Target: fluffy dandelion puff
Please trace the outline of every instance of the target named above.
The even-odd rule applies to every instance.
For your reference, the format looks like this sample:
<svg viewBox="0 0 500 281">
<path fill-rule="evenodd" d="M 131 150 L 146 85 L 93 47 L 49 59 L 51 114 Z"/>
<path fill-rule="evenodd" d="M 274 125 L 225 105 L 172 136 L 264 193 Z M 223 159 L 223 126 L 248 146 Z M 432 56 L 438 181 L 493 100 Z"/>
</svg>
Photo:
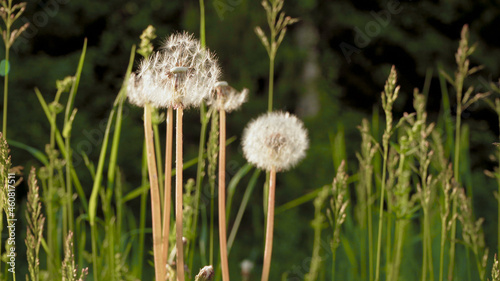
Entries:
<svg viewBox="0 0 500 281">
<path fill-rule="evenodd" d="M 276 112 L 270 112 L 250 122 L 244 131 L 242 144 L 245 157 L 251 163 L 262 169 L 270 171 L 272 167 L 279 171 L 287 170 L 296 165 L 300 160 L 304 158 L 309 144 L 307 133 L 302 122 L 296 117 L 288 113 Z"/>
<path fill-rule="evenodd" d="M 158 108 L 177 107 L 198 107 L 204 99 L 206 99 L 212 90 L 220 75 L 220 69 L 215 55 L 208 50 L 201 48 L 200 42 L 193 37 L 195 36 L 184 33 L 171 35 L 164 44 L 161 50 L 142 60 L 136 73 L 130 76 L 128 87 L 128 93 L 129 101 L 138 106 L 143 107 L 147 102 Z"/>
<path fill-rule="evenodd" d="M 214 87 L 220 76 L 220 69 L 215 55 L 207 49 L 203 49 L 199 41 L 194 38 L 194 36 L 187 33 L 179 33 L 169 37 L 164 44 L 160 52 L 161 56 L 158 67 L 160 78 L 159 83 L 165 94 L 172 97 L 173 106 L 194 107 L 198 107 L 204 99 L 206 99 Z M 185 68 L 185 73 L 174 73 L 174 69 L 180 68 Z"/>
<path fill-rule="evenodd" d="M 228 83 L 224 81 L 220 81 L 215 84 L 216 91 L 212 91 L 212 93 L 207 100 L 207 104 L 214 106 L 219 110 L 223 110 L 227 112 L 230 112 L 240 108 L 243 103 L 247 101 L 248 89 L 244 89 L 240 92 L 228 85 Z"/>
<path fill-rule="evenodd" d="M 172 97 L 164 94 L 163 90 L 158 82 L 160 78 L 159 76 L 158 65 L 160 61 L 160 53 L 156 53 L 147 58 L 143 59 L 140 63 L 137 73 L 132 73 L 129 79 L 127 88 L 129 101 L 133 104 L 143 108 L 146 103 L 152 104 L 156 107 L 169 107 L 172 103 Z"/>
</svg>

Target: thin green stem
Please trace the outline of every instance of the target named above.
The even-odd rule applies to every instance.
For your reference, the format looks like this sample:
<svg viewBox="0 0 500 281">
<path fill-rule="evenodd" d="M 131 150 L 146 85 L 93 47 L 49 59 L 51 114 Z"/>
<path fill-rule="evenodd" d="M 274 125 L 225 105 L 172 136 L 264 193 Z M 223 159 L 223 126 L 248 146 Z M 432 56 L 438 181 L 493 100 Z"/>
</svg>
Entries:
<svg viewBox="0 0 500 281">
<path fill-rule="evenodd" d="M 373 255 L 373 222 L 372 207 L 373 203 L 372 198 L 372 178 L 370 173 L 367 168 L 365 174 L 365 175 L 367 194 L 367 198 L 368 202 L 367 207 L 368 232 L 368 244 L 369 266 L 369 280 L 372 281 L 374 277 L 373 272 L 373 260 L 374 262 Z"/>
<path fill-rule="evenodd" d="M 498 188 L 497 196 L 498 208 L 498 241 L 497 239 L 498 248 L 497 253 L 499 253 L 500 255 L 500 175 L 497 174 L 496 176 Z M 496 105 L 498 117 L 499 127 L 500 130 L 500 100 L 496 100 Z M 497 173 L 500 173 L 500 147 L 498 147 L 497 150 L 497 160 L 498 162 Z M 499 141 L 500 139 L 500 134 L 499 136 Z"/>
<path fill-rule="evenodd" d="M 256 169 L 249 182 L 246 189 L 241 203 L 231 230 L 228 241 L 228 255 L 229 255 L 238 230 L 240 224 L 246 207 L 247 206 L 250 199 L 250 197 L 254 189 L 261 171 L 258 169 Z"/>
<path fill-rule="evenodd" d="M 212 113 L 212 109 L 207 112 L 204 104 L 202 104 L 200 108 L 200 120 L 201 124 L 200 139 L 198 153 L 198 161 L 196 178 L 195 197 L 195 201 L 193 225 L 192 227 L 194 235 L 193 234 L 194 239 L 191 248 L 188 243 L 188 252 L 190 256 L 189 263 L 189 268 L 192 268 L 194 257 L 194 242 L 196 238 L 198 220 L 199 212 L 198 213 L 201 193 L 201 186 L 203 181 L 205 164 L 204 157 L 205 152 L 204 148 L 206 140 L 206 133 L 209 120 Z"/>
<path fill-rule="evenodd" d="M 402 253 L 404 237 L 404 233 L 406 221 L 400 220 L 396 223 L 396 252 L 394 258 L 392 275 L 390 280 L 394 280 L 397 281 L 399 276 L 399 272 L 402 259 Z"/>
<path fill-rule="evenodd" d="M 457 91 L 457 105 L 456 128 L 455 136 L 454 169 L 454 176 L 457 183 L 460 183 L 460 171 L 459 167 L 460 147 L 461 116 L 462 111 L 461 96 L 461 86 Z M 456 240 L 455 242 L 457 227 L 456 219 L 452 219 L 456 216 L 457 210 L 457 204 L 456 199 L 453 199 L 452 210 L 452 217 L 451 234 L 450 238 L 451 240 L 450 245 L 449 256 L 448 279 L 451 280 L 453 279 L 453 275 L 455 262 L 455 248 Z"/>
<path fill-rule="evenodd" d="M 5 41 L 6 54 L 5 57 L 5 65 L 4 74 L 5 72 L 4 81 L 4 96 L 3 117 L 3 122 L 2 133 L 4 138 L 7 139 L 7 121 L 8 99 L 8 93 L 9 71 L 10 62 L 9 58 L 10 48 L 8 41 L 10 41 L 10 26 L 8 23 L 5 30 L 7 38 Z M 9 19 L 10 17 L 10 12 L 8 15 Z"/>
<path fill-rule="evenodd" d="M 214 249 L 214 233 L 215 229 L 214 225 L 215 217 L 215 186 L 211 186 L 210 193 L 210 216 L 209 237 L 209 264 L 213 265 Z"/>
<path fill-rule="evenodd" d="M 146 192 L 141 193 L 140 206 L 139 239 L 138 251 L 136 263 L 136 277 L 142 281 L 142 272 L 144 256 L 145 226 L 146 228 L 147 195 L 149 194 Z M 141 172 L 142 170 L 142 182 L 141 186 L 148 185 L 148 176 L 147 159 L 147 155 L 146 144 L 144 141 L 143 148 L 142 167 Z"/>
<path fill-rule="evenodd" d="M 380 203 L 379 210 L 379 218 L 378 231 L 377 252 L 375 280 L 378 281 L 380 280 L 380 263 L 381 255 L 382 239 L 383 217 L 383 212 L 384 200 L 386 185 L 386 172 L 387 168 L 388 148 L 388 141 L 384 141 L 383 168 L 381 182 L 382 180 L 381 187 Z"/>
<path fill-rule="evenodd" d="M 200 43 L 203 49 L 206 45 L 205 24 L 205 9 L 204 0 L 199 0 L 200 10 Z"/>
<path fill-rule="evenodd" d="M 427 247 L 428 261 L 430 278 L 429 279 L 430 281 L 434 281 L 434 273 L 433 260 L 432 253 L 433 255 L 432 248 L 432 241 L 431 230 L 430 217 L 428 213 L 426 222 L 427 223 L 426 227 L 427 233 L 427 240 L 426 238 L 427 243 Z M 426 212 L 429 213 L 431 211 L 429 210 Z"/>
<path fill-rule="evenodd" d="M 91 236 L 92 252 L 93 272 L 94 280 L 99 280 L 99 272 L 97 255 L 98 251 L 97 246 L 97 242 L 98 238 L 97 231 L 96 227 L 92 224 L 91 225 Z"/>
<path fill-rule="evenodd" d="M 440 250 L 440 266 L 439 281 L 443 281 L 444 267 L 444 255 L 446 236 L 446 218 L 442 218 L 441 227 L 441 231 Z"/>
<path fill-rule="evenodd" d="M 269 83 L 268 102 L 268 112 L 272 112 L 273 110 L 273 106 L 274 80 L 274 61 L 275 61 L 274 57 L 270 57 L 269 72 Z"/>
<path fill-rule="evenodd" d="M 335 281 L 336 265 L 336 250 L 334 249 L 332 249 L 332 281 Z"/>
</svg>

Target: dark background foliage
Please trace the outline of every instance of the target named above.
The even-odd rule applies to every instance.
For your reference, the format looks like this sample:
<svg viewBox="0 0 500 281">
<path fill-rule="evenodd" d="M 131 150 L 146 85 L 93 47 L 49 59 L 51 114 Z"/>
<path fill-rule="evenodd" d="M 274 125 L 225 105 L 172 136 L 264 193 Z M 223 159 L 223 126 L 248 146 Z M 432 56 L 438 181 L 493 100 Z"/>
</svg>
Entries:
<svg viewBox="0 0 500 281">
<path fill-rule="evenodd" d="M 422 89 L 427 72 L 432 75 L 428 104 L 431 121 L 435 121 L 441 109 L 441 91 L 437 77 L 439 64 L 450 74 L 455 70 L 454 56 L 463 24 L 469 24 L 472 42 L 478 42 L 478 49 L 471 59 L 471 65 L 484 65 L 484 69 L 467 83 L 475 84 L 477 93 L 487 91 L 487 83 L 500 77 L 500 9 L 498 1 L 433 0 L 411 1 L 346 1 L 286 0 L 285 12 L 301 20 L 290 28 L 277 56 L 275 90 L 275 109 L 294 112 L 304 120 L 309 131 L 311 143 L 307 158 L 295 169 L 278 177 L 277 206 L 332 182 L 335 173 L 331 156 L 339 152 L 331 150 L 330 135 L 343 127 L 346 135 L 348 166 L 352 173 L 357 165 L 354 152 L 358 150 L 360 139 L 356 126 L 380 107 L 380 93 L 391 66 L 396 65 L 402 90 L 395 108 L 396 117 L 412 109 L 412 94 L 415 87 Z M 55 80 L 74 74 L 84 39 L 88 38 L 88 50 L 79 91 L 75 103 L 78 111 L 73 130 L 73 149 L 86 151 L 91 159 L 97 159 L 103 131 L 98 125 L 106 119 L 114 98 L 122 84 L 132 44 L 139 44 L 139 34 L 150 24 L 156 26 L 158 37 L 154 44 L 159 47 L 164 38 L 177 31 L 187 30 L 199 37 L 199 1 L 79 0 L 51 0 L 47 1 L 29 1 L 21 22 L 30 22 L 31 26 L 14 47 L 11 57 L 11 74 L 9 114 L 9 138 L 42 150 L 49 141 L 49 125 L 32 90 L 37 86 L 48 100 L 52 100 L 55 92 Z M 228 117 L 228 135 L 240 136 L 246 122 L 267 110 L 268 65 L 267 54 L 252 29 L 257 25 L 267 31 L 266 17 L 259 1 L 237 0 L 206 0 L 207 32 L 207 46 L 217 53 L 226 79 L 237 89 L 250 88 L 250 101 Z M 472 185 L 475 197 L 476 215 L 485 217 L 486 241 L 490 248 L 496 247 L 496 205 L 493 199 L 494 182 L 481 174 L 495 164 L 488 159 L 499 132 L 496 114 L 481 102 L 464 112 L 464 122 L 470 126 Z M 299 275 L 305 273 L 312 246 L 312 203 L 277 215 L 272 279 L 277 279 L 285 271 Z M 249 257 L 260 266 L 263 246 L 262 192 L 259 187 L 253 197 L 231 257 L 231 271 L 237 273 L 239 261 Z M 143 134 L 140 109 L 128 105 L 118 159 L 130 189 L 139 185 Z M 186 160 L 196 157 L 200 124 L 198 111 L 187 112 L 185 140 Z M 40 166 L 27 152 L 12 148 L 14 165 Z M 238 141 L 230 146 L 228 162 L 240 167 L 245 163 Z M 78 166 L 86 191 L 90 194 L 91 182 L 84 164 Z M 186 178 L 195 177 L 195 169 L 186 170 Z M 235 203 L 243 196 L 237 193 Z"/>
</svg>

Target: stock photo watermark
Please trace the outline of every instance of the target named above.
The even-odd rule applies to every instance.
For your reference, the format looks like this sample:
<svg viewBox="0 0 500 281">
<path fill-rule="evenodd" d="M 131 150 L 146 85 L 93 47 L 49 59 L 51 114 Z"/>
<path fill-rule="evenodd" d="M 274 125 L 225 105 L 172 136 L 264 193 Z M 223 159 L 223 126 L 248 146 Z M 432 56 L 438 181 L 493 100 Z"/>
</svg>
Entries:
<svg viewBox="0 0 500 281">
<path fill-rule="evenodd" d="M 240 5 L 243 1 L 244 0 L 217 0 L 213 1 L 213 6 L 215 9 L 220 20 L 224 20 L 224 16 L 227 12 L 231 12 L 235 10 L 236 7 Z"/>
<path fill-rule="evenodd" d="M 387 28 L 391 21 L 393 16 L 399 14 L 403 9 L 400 2 L 397 0 L 393 0 L 388 2 L 385 9 L 378 12 L 372 11 L 370 13 L 373 19 L 365 24 L 363 30 L 356 26 L 354 29 L 355 34 L 354 37 L 354 45 L 351 44 L 344 41 L 339 44 L 341 50 L 348 63 L 352 62 L 351 56 L 354 54 L 360 54 L 362 49 L 367 47 L 375 37 L 376 37 L 381 33 L 383 29 Z"/>
<path fill-rule="evenodd" d="M 15 215 L 16 205 L 16 188 L 14 184 L 16 182 L 14 173 L 9 173 L 8 178 L 7 201 L 6 203 L 7 207 L 7 226 L 8 232 L 7 247 L 7 257 L 8 271 L 15 274 L 16 260 L 16 247 L 15 249 L 16 241 L 15 242 L 16 234 L 16 225 L 17 219 Z"/>
</svg>

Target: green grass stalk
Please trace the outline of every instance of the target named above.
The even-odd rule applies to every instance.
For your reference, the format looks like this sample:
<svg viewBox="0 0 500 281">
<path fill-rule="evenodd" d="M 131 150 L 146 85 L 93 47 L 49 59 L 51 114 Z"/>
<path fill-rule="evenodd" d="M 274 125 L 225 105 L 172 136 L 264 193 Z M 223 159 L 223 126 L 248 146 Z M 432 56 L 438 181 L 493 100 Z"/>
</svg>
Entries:
<svg viewBox="0 0 500 281">
<path fill-rule="evenodd" d="M 242 201 L 239 208 L 228 239 L 228 255 L 229 255 L 237 233 L 240 224 L 245 210 L 248 203 L 250 199 L 250 197 L 256 185 L 259 176 L 261 171 L 257 168 L 250 179 L 244 194 L 243 197 Z"/>
<path fill-rule="evenodd" d="M 500 173 L 500 147 L 497 147 L 497 158 L 498 164 L 496 177 L 498 188 L 497 194 L 498 210 L 498 238 L 497 242 L 498 246 L 497 253 L 500 253 Z M 495 104 L 495 108 L 498 116 L 499 128 L 500 130 L 500 99 L 496 99 Z M 500 139 L 500 134 L 499 136 L 499 141 Z"/>
<path fill-rule="evenodd" d="M 382 245 L 383 213 L 384 200 L 386 189 L 387 165 L 389 146 L 389 142 L 392 132 L 392 124 L 393 120 L 392 111 L 392 106 L 398 95 L 399 91 L 399 86 L 396 87 L 397 74 L 394 66 L 393 65 L 388 79 L 385 85 L 384 90 L 381 96 L 384 110 L 386 117 L 386 126 L 382 141 L 383 147 L 383 162 L 381 184 L 381 188 L 379 212 L 378 237 L 377 244 L 376 262 L 375 281 L 380 281 L 380 271 L 381 249 Z"/>
<path fill-rule="evenodd" d="M 79 85 L 81 76 L 83 70 L 83 66 L 86 54 L 87 46 L 87 39 L 85 39 L 83 49 L 80 58 L 76 73 L 74 82 L 71 88 L 67 103 L 65 112 L 64 121 L 63 137 L 65 138 L 66 154 L 66 185 L 67 201 L 65 205 L 67 204 L 68 230 L 74 233 L 73 214 L 73 203 L 72 196 L 73 192 L 72 183 L 72 171 L 74 170 L 72 166 L 72 151 L 70 146 L 72 125 L 75 117 L 76 111 L 74 108 L 74 102 Z M 67 241 L 66 235 L 63 236 L 63 241 Z"/>
<path fill-rule="evenodd" d="M 202 104 L 200 108 L 200 118 L 201 126 L 199 147 L 198 152 L 196 181 L 195 194 L 195 210 L 200 210 L 199 207 L 201 192 L 201 186 L 204 178 L 205 162 L 204 158 L 205 156 L 205 151 L 206 133 L 208 124 L 212 111 L 210 110 L 207 112 L 204 104 Z M 199 212 L 195 211 L 193 221 L 193 233 L 194 231 L 193 239 L 197 238 L 196 237 L 197 228 Z M 189 262 L 189 268 L 192 268 L 194 257 L 194 240 L 191 247 L 188 243 L 190 257 Z"/>
<path fill-rule="evenodd" d="M 139 242 L 136 262 L 135 263 L 135 274 L 138 279 L 142 279 L 142 274 L 144 255 L 144 248 L 145 234 L 146 222 L 147 200 L 147 195 L 148 195 L 147 191 L 143 191 L 141 195 L 140 202 L 140 210 L 139 233 Z M 141 170 L 142 178 L 142 183 L 140 187 L 149 185 L 148 181 L 148 177 L 147 156 L 146 144 L 144 141 L 143 147 L 142 166 Z"/>
<path fill-rule="evenodd" d="M 4 42 L 5 48 L 5 64 L 4 75 L 5 73 L 4 80 L 4 96 L 2 130 L 2 134 L 5 139 L 7 139 L 7 121 L 8 99 L 8 86 L 9 78 L 10 56 L 10 49 L 11 45 L 10 41 L 11 35 L 11 26 L 14 21 L 11 21 L 12 5 L 12 0 L 8 0 L 8 5 L 5 10 L 6 14 L 6 19 L 5 23 L 6 25 Z M 4 6 L 5 9 L 5 3 Z"/>
</svg>

